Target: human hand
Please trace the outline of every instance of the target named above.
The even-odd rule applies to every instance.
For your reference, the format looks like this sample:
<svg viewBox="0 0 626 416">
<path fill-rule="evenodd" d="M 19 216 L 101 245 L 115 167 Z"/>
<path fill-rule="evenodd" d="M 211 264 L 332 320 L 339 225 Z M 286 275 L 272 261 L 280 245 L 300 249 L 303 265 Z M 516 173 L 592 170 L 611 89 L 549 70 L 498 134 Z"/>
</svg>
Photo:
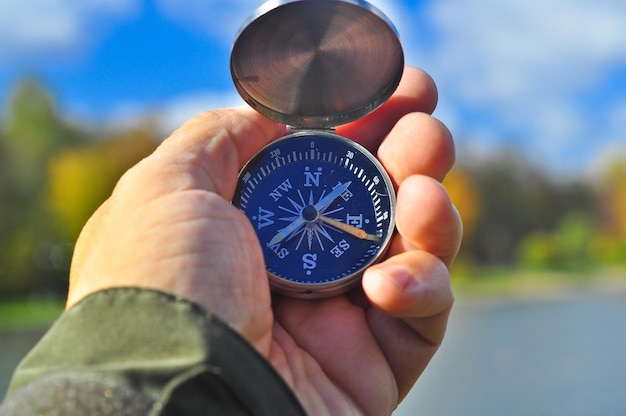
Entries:
<svg viewBox="0 0 626 416">
<path fill-rule="evenodd" d="M 88 294 L 104 288 L 123 286 L 151 287 L 191 299 L 227 322 L 268 359 L 290 385 L 309 414 L 390 414 L 418 378 L 442 340 L 453 299 L 447 269 L 458 252 L 461 233 L 460 219 L 439 182 L 452 165 L 455 153 L 448 129 L 428 115 L 436 106 L 436 90 L 430 78 L 422 72 L 408 67 L 402 82 L 393 97 L 374 114 L 338 129 L 338 133 L 361 143 L 379 156 L 398 190 L 396 222 L 398 231 L 384 261 L 365 271 L 362 288 L 342 296 L 321 300 L 300 300 L 270 295 L 262 254 L 253 229 L 246 217 L 230 204 L 239 170 L 261 147 L 286 133 L 284 127 L 244 107 L 203 113 L 183 125 L 154 152 L 122 177 L 113 193 L 87 223 L 77 243 L 70 275 L 68 308 Z"/>
</svg>

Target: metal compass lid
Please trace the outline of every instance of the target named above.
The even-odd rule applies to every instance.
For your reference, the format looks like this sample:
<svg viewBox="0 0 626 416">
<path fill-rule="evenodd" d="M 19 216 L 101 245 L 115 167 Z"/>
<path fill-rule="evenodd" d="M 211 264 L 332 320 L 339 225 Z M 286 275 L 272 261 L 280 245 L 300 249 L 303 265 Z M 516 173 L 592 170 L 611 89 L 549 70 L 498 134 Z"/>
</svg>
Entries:
<svg viewBox="0 0 626 416">
<path fill-rule="evenodd" d="M 384 14 L 367 2 L 359 0 L 272 0 L 260 7 L 240 29 L 231 53 L 231 74 L 235 85 L 242 98 L 257 111 L 273 119 L 295 127 L 308 128 L 328 128 L 348 123 L 369 114 L 385 102 L 395 90 L 400 81 L 404 66 L 403 50 L 394 26 Z"/>
</svg>

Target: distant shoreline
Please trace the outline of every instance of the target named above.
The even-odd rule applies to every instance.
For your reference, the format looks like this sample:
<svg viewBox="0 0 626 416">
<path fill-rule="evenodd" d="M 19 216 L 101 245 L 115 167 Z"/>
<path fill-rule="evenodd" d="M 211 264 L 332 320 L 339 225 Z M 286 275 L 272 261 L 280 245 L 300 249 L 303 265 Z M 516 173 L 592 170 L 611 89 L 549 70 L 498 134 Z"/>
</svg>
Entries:
<svg viewBox="0 0 626 416">
<path fill-rule="evenodd" d="M 489 270 L 473 272 L 471 277 L 466 274 L 456 277 L 453 271 L 451 280 L 455 294 L 459 299 L 486 298 L 498 298 L 538 300 L 557 300 L 570 298 L 592 293 L 602 295 L 626 295 L 626 268 L 603 268 L 578 272 L 503 270 Z"/>
</svg>

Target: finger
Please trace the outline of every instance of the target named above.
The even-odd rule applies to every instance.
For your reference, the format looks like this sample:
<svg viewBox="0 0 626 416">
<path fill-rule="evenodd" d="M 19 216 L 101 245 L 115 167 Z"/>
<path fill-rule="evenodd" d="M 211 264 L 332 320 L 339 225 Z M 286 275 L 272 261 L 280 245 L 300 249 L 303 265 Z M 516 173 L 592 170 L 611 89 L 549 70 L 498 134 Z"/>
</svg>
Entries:
<svg viewBox="0 0 626 416">
<path fill-rule="evenodd" d="M 236 147 L 238 163 L 235 165 L 238 170 L 261 148 L 275 138 L 285 135 L 286 127 L 282 124 L 267 118 L 247 106 L 242 106 L 203 112 L 197 115 L 178 128 L 164 143 L 163 150 L 180 152 L 221 150 L 220 146 L 222 139 Z M 207 139 L 219 142 L 207 145 Z"/>
<path fill-rule="evenodd" d="M 368 321 L 374 335 L 389 363 L 398 384 L 399 398 L 404 397 L 432 356 L 443 339 L 450 310 L 454 300 L 450 284 L 448 268 L 457 253 L 461 236 L 461 225 L 458 213 L 451 203 L 445 190 L 439 183 L 430 177 L 415 175 L 406 179 L 399 188 L 396 218 L 398 231 L 389 252 L 390 257 L 384 262 L 372 267 L 365 272 L 362 284 L 364 292 L 375 309 L 368 311 Z"/>
<path fill-rule="evenodd" d="M 377 110 L 371 114 L 359 120 L 337 128 L 337 133 L 361 143 L 373 153 L 387 134 L 401 117 L 408 113 L 416 112 L 432 113 L 436 107 L 438 95 L 435 83 L 429 75 L 419 69 L 406 66 L 402 79 L 398 87 L 390 99 Z"/>
<path fill-rule="evenodd" d="M 437 315 L 448 309 L 451 305 L 453 300 L 452 291 L 450 286 L 448 270 L 443 262 L 426 251 L 415 250 L 394 256 L 384 262 L 370 268 L 363 275 L 363 288 L 371 303 L 379 309 L 391 316 L 410 319 L 417 318 L 429 318 Z M 436 345 L 440 340 L 438 328 L 434 329 L 423 334 L 424 338 Z"/>
<path fill-rule="evenodd" d="M 264 117 L 247 107 L 238 107 L 204 112 L 196 116 L 184 124 L 160 145 L 154 153 L 142 162 L 137 170 L 150 177 L 159 176 L 160 182 L 145 196 L 149 197 L 177 190 L 202 189 L 216 192 L 228 201 L 234 192 L 237 176 L 244 164 L 260 149 L 274 139 L 285 134 L 285 126 Z"/>
<path fill-rule="evenodd" d="M 410 176 L 418 174 L 430 176 L 441 182 L 454 163 L 455 153 L 453 138 L 446 126 L 435 118 L 423 113 L 410 113 L 399 120 L 383 143 L 379 147 L 377 156 L 389 174 L 396 186 Z"/>
<path fill-rule="evenodd" d="M 390 255 L 411 250 L 423 250 L 442 260 L 447 267 L 451 266 L 459 250 L 462 236 L 462 223 L 458 212 L 452 203 L 444 187 L 437 181 L 427 176 L 415 175 L 408 178 L 403 182 L 398 191 L 396 209 L 396 226 L 399 233 L 395 237 L 389 252 Z"/>
<path fill-rule="evenodd" d="M 442 341 L 444 336 L 448 317 L 454 300 L 447 268 L 440 259 L 424 251 L 415 250 L 395 256 L 365 272 L 362 283 L 364 291 L 374 308 L 368 310 L 368 323 L 394 374 L 398 387 L 399 399 L 403 398 L 424 369 Z"/>
</svg>

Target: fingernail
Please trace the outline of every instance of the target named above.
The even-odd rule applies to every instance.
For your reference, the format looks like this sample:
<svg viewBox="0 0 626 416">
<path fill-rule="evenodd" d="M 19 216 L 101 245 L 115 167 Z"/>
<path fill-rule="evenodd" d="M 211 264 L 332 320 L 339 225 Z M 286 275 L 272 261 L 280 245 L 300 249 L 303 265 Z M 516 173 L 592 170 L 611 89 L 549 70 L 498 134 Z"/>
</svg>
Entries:
<svg viewBox="0 0 626 416">
<path fill-rule="evenodd" d="M 387 276 L 401 291 L 406 291 L 409 287 L 413 285 L 415 281 L 414 277 L 412 273 L 407 267 L 399 265 L 388 265 L 380 270 L 383 274 Z"/>
</svg>

